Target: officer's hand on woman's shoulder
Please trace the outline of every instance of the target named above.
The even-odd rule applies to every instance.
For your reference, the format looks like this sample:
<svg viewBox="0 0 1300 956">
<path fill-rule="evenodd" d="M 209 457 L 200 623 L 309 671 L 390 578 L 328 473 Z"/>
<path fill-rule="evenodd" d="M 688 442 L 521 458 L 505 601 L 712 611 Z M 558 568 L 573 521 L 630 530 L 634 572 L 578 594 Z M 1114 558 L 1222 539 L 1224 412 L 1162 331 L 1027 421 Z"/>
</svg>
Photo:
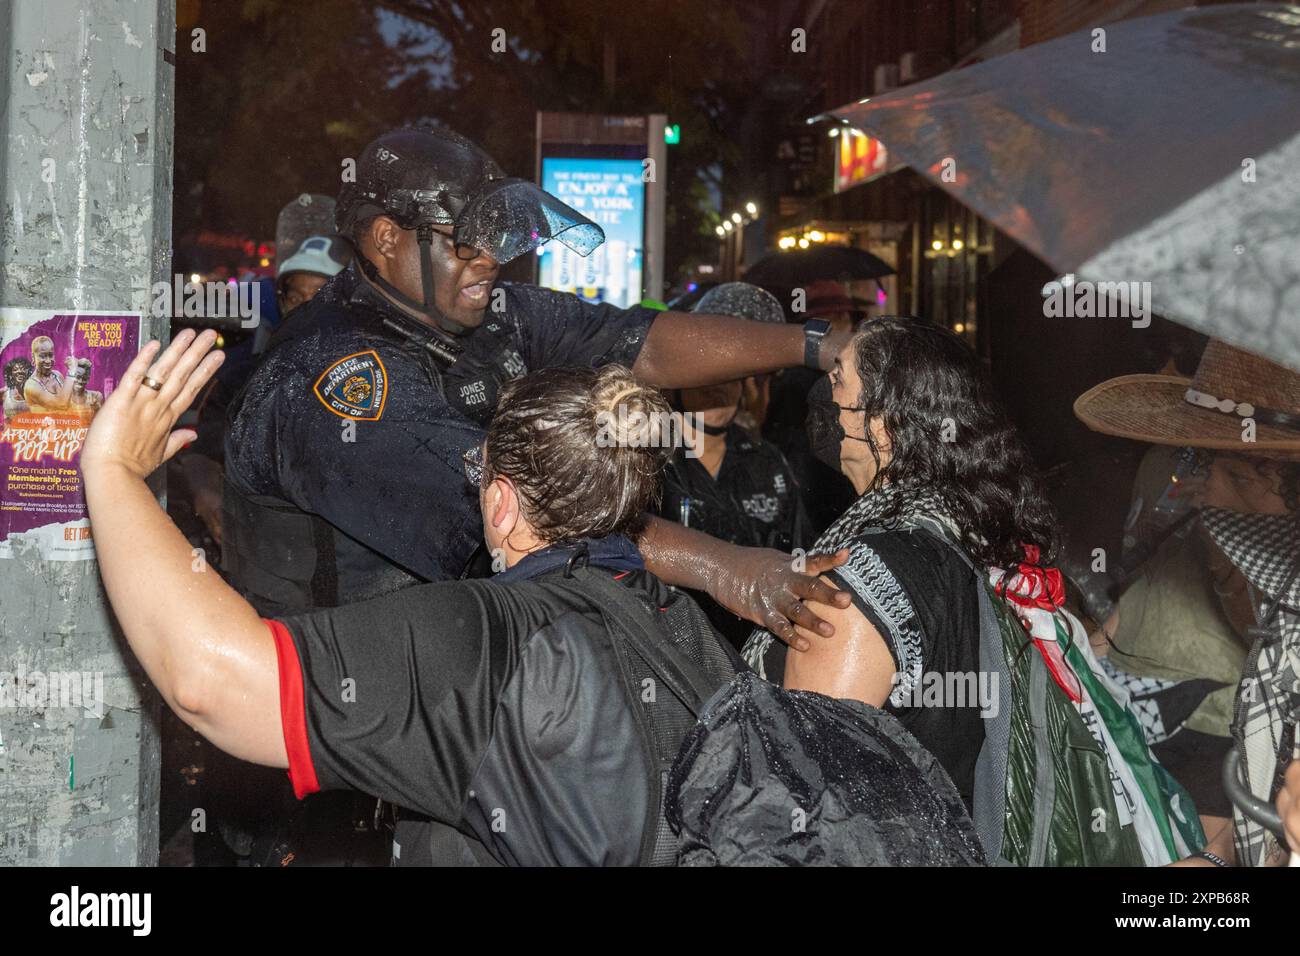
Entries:
<svg viewBox="0 0 1300 956">
<path fill-rule="evenodd" d="M 808 640 L 797 633 L 795 625 L 825 637 L 833 636 L 835 628 L 812 609 L 816 604 L 843 609 L 851 603 L 850 595 L 821 580 L 820 576 L 848 560 L 847 549 L 831 555 L 807 556 L 799 552 L 793 555 L 772 549 L 731 546 L 725 561 L 720 561 L 709 590 L 710 596 L 733 613 L 764 628 L 795 650 L 804 651 L 811 646 Z"/>
</svg>

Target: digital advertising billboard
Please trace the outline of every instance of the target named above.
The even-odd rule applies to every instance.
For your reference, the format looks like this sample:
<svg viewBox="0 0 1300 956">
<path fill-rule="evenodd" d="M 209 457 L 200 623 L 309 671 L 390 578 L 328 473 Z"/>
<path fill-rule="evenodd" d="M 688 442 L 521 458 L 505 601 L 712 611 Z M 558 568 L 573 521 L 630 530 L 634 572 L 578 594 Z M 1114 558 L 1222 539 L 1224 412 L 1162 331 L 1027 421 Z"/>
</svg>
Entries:
<svg viewBox="0 0 1300 956">
<path fill-rule="evenodd" d="M 540 249 L 539 285 L 573 293 L 591 302 L 608 302 L 621 308 L 635 304 L 642 299 L 643 242 L 645 211 L 645 187 L 642 161 L 634 159 L 542 157 L 542 188 L 602 227 L 607 240 L 584 259 L 559 242 L 550 242 Z"/>
</svg>

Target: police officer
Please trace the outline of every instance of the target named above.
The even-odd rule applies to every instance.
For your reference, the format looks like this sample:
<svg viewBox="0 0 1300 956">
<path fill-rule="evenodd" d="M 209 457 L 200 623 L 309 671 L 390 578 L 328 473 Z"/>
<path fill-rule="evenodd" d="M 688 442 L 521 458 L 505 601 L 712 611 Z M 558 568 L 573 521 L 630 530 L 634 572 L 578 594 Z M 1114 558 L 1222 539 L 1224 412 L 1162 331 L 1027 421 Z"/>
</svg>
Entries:
<svg viewBox="0 0 1300 956">
<path fill-rule="evenodd" d="M 801 494 L 791 468 L 778 448 L 742 426 L 737 420 L 745 382 L 739 381 L 680 390 L 679 403 L 693 440 L 676 451 L 666 470 L 659 514 L 666 518 L 736 545 L 773 548 L 784 551 L 807 546 L 807 522 Z M 782 304 L 771 293 L 747 283 L 733 282 L 712 288 L 694 307 L 695 312 L 738 316 L 751 321 L 784 324 Z M 692 594 L 718 630 L 738 648 L 753 629 L 753 625 L 725 609 L 703 593 Z"/>
<path fill-rule="evenodd" d="M 480 534 L 478 503 L 461 478 L 463 454 L 480 445 L 501 384 L 543 366 L 626 364 L 645 382 L 670 389 L 726 381 L 804 362 L 828 366 L 840 344 L 802 336 L 797 328 L 755 324 L 731 317 L 691 315 L 589 303 L 565 293 L 497 281 L 500 266 L 554 238 L 585 256 L 604 239 L 598 227 L 531 183 L 508 177 L 486 153 L 453 132 L 406 129 L 385 134 L 367 146 L 357 161 L 355 181 L 343 184 L 336 211 L 338 229 L 357 249 L 352 263 L 279 327 L 264 360 L 233 404 L 226 446 L 225 559 L 231 578 L 263 615 L 355 602 L 424 581 L 449 580 L 469 573 Z M 733 547 L 658 521 L 641 542 L 650 567 L 667 581 L 709 591 L 726 606 L 793 638 L 792 620 L 814 627 L 819 621 L 798 599 L 843 601 L 814 577 L 792 573 L 787 558 L 772 550 L 742 555 Z"/>
<path fill-rule="evenodd" d="M 350 257 L 345 241 L 332 236 L 311 236 L 304 240 L 295 252 L 277 266 L 276 287 L 280 314 L 286 315 L 299 306 L 311 300 L 329 279 L 341 271 Z"/>
</svg>

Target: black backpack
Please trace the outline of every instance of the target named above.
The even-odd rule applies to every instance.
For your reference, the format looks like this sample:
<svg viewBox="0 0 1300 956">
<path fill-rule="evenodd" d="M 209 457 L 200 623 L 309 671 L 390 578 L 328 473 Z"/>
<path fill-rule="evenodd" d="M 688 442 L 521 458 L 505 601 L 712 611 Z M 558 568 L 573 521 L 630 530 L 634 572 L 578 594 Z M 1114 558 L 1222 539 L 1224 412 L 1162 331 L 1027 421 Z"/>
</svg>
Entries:
<svg viewBox="0 0 1300 956">
<path fill-rule="evenodd" d="M 669 776 L 683 742 L 694 727 L 705 704 L 747 666 L 712 626 L 698 605 L 684 593 L 676 592 L 665 608 L 652 608 L 643 594 L 614 581 L 608 571 L 584 567 L 550 580 L 553 585 L 579 592 L 600 609 L 618 660 L 624 688 L 637 719 L 646 751 L 657 763 L 658 771 L 650 782 L 652 796 L 643 835 L 639 866 L 675 866 L 680 842 L 668 824 L 665 812 Z"/>
<path fill-rule="evenodd" d="M 985 858 L 959 795 L 937 760 L 920 746 L 895 718 L 865 704 L 833 700 L 820 694 L 789 692 L 758 678 L 711 626 L 700 608 L 687 595 L 677 593 L 664 609 L 650 607 L 643 593 L 618 584 L 606 571 L 583 569 L 553 582 L 579 591 L 601 610 L 647 750 L 658 762 L 640 855 L 640 865 L 666 866 L 698 863 L 982 865 Z M 790 834 L 790 810 L 796 800 L 809 809 L 807 830 L 797 835 Z M 710 848 L 707 834 L 722 841 Z M 840 812 L 822 813 L 832 803 Z"/>
<path fill-rule="evenodd" d="M 615 654 L 625 695 L 654 768 L 647 783 L 650 796 L 638 860 L 640 866 L 672 866 L 678 862 L 679 841 L 666 821 L 667 782 L 683 741 L 694 727 L 706 701 L 748 667 L 714 629 L 700 608 L 685 593 L 675 592 L 664 608 L 653 607 L 648 594 L 615 581 L 608 569 L 592 568 L 573 562 L 563 575 L 548 575 L 545 582 L 547 589 L 573 594 L 573 604 L 598 607 Z M 479 841 L 451 825 L 402 811 L 401 816 L 411 816 L 428 846 L 420 849 L 434 865 L 494 867 L 501 865 Z"/>
</svg>

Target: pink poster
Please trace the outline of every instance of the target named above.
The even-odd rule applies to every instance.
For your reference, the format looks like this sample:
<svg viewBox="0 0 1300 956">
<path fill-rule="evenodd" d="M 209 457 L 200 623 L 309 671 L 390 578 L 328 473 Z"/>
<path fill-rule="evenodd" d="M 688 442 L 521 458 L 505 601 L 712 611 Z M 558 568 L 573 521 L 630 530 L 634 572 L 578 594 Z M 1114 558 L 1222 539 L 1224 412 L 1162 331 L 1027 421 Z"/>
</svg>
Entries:
<svg viewBox="0 0 1300 956">
<path fill-rule="evenodd" d="M 0 308 L 0 400 L 3 404 L 3 429 L 0 433 L 0 559 L 27 555 L 42 560 L 86 560 L 94 557 L 92 532 L 87 516 L 79 466 L 79 455 L 95 413 L 114 388 L 141 346 L 141 316 L 134 312 L 61 313 L 50 310 Z"/>
</svg>

